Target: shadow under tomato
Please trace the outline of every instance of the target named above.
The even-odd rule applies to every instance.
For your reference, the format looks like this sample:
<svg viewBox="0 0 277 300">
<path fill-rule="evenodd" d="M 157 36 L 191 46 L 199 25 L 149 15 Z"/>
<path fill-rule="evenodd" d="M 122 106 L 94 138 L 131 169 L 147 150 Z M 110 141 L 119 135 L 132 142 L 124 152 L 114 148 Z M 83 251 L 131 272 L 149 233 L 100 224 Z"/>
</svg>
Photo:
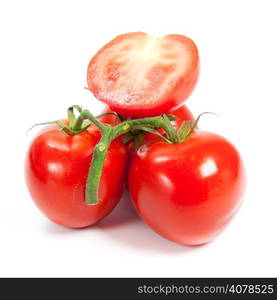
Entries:
<svg viewBox="0 0 277 300">
<path fill-rule="evenodd" d="M 72 229 L 57 225 L 49 221 L 47 223 L 47 233 L 51 235 L 64 235 L 85 234 L 86 236 L 89 231 L 99 232 L 106 237 L 115 241 L 115 242 L 131 248 L 145 252 L 145 251 L 167 254 L 175 253 L 174 254 L 191 252 L 203 247 L 204 246 L 194 246 L 196 247 L 184 246 L 167 240 L 157 234 L 147 225 L 143 222 L 137 214 L 133 206 L 130 198 L 128 192 L 125 192 L 117 206 L 110 215 L 96 225 L 80 229 Z"/>
<path fill-rule="evenodd" d="M 129 223 L 139 222 L 141 220 L 140 219 L 135 210 L 131 202 L 131 200 L 127 191 L 126 190 L 116 208 L 112 211 L 112 213 L 102 220 L 102 221 L 95 225 L 95 227 L 103 229 L 107 229 L 111 228 L 113 229 L 120 226 L 129 226 Z"/>
<path fill-rule="evenodd" d="M 193 251 L 200 247 L 187 247 L 167 240 L 161 237 L 145 224 L 138 216 L 132 204 L 128 193 L 126 192 L 118 205 L 115 209 L 109 216 L 94 227 L 90 227 L 99 229 L 108 237 L 112 239 L 116 242 L 132 248 L 139 249 L 143 251 L 147 251 L 159 253 L 183 253 Z"/>
<path fill-rule="evenodd" d="M 73 234 L 75 231 L 76 233 L 81 229 L 77 229 L 65 227 L 57 224 L 51 221 L 47 220 L 44 222 L 46 222 L 45 226 L 46 228 L 47 234 L 54 235 L 60 235 Z"/>
</svg>

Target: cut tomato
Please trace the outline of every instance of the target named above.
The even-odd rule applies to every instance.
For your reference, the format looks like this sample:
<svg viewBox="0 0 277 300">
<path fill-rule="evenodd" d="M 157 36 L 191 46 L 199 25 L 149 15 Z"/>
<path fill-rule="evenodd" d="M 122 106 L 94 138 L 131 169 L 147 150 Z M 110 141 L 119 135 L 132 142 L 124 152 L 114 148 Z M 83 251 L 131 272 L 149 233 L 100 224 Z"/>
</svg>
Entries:
<svg viewBox="0 0 277 300">
<path fill-rule="evenodd" d="M 87 75 L 88 87 L 98 99 L 109 105 L 112 110 L 126 116 L 137 117 L 155 116 L 168 111 L 178 106 L 186 100 L 192 91 L 198 78 L 199 68 L 199 59 L 197 47 L 192 40 L 187 37 L 180 35 L 168 35 L 161 37 L 153 37 L 141 32 L 129 33 L 118 36 L 99 50 L 90 62 Z"/>
</svg>

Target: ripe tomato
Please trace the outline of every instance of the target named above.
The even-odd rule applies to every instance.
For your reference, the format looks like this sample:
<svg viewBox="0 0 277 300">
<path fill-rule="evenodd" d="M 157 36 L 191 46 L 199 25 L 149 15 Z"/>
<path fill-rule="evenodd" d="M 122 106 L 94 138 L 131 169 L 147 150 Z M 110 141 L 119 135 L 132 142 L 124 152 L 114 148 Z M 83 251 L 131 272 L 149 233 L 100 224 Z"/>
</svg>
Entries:
<svg viewBox="0 0 277 300">
<path fill-rule="evenodd" d="M 25 171 L 27 184 L 32 197 L 35 203 L 38 207 L 48 218 L 57 223 L 64 226 L 76 228 L 85 227 L 94 224 L 109 214 L 118 202 L 124 189 L 126 174 L 127 163 L 126 148 L 120 139 L 115 139 L 111 144 L 104 165 L 99 188 L 99 196 L 100 202 L 96 205 L 87 205 L 85 201 L 85 186 L 94 147 L 99 142 L 101 135 L 99 129 L 92 125 L 85 131 L 77 135 L 71 136 L 61 133 L 60 128 L 56 125 L 47 126 L 47 127 L 36 136 L 32 142 L 27 154 Z M 104 117 L 102 121 L 108 122 L 112 121 L 112 116 Z"/>
<path fill-rule="evenodd" d="M 129 189 L 135 208 L 144 221 L 158 233 L 168 239 L 186 245 L 196 245 L 205 243 L 211 240 L 224 229 L 240 206 L 245 183 L 244 168 L 240 157 L 233 145 L 222 137 L 213 133 L 194 131 L 188 139 L 178 144 L 168 144 L 161 140 L 147 143 L 141 147 L 132 161 L 129 173 Z"/>
<path fill-rule="evenodd" d="M 136 32 L 119 35 L 99 50 L 89 63 L 87 77 L 88 87 L 93 93 L 95 97 L 109 105 L 112 110 L 125 116 L 140 117 L 155 116 L 168 111 L 178 106 L 188 98 L 192 91 L 197 81 L 199 70 L 199 59 L 197 47 L 192 40 L 187 37 L 181 35 L 173 34 L 155 38 L 141 32 Z"/>
</svg>

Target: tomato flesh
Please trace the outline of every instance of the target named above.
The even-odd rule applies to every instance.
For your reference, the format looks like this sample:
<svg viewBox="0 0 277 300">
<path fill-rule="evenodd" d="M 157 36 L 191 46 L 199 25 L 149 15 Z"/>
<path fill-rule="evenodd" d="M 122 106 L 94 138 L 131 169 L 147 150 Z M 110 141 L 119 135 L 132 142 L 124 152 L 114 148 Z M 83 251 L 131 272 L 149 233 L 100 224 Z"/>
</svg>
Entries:
<svg viewBox="0 0 277 300">
<path fill-rule="evenodd" d="M 189 96 L 193 89 L 198 78 L 199 64 L 199 60 L 197 48 L 192 40 L 182 35 L 169 35 L 155 38 L 141 32 L 125 34 L 118 36 L 99 50 L 90 62 L 87 75 L 88 87 L 93 93 L 95 97 L 109 105 L 112 110 L 126 116 L 137 117 L 155 116 L 168 111 L 181 104 Z"/>
<path fill-rule="evenodd" d="M 169 240 L 185 245 L 199 245 L 210 241 L 224 229 L 240 206 L 245 184 L 244 168 L 240 156 L 232 144 L 218 135 L 206 132 L 195 131 L 187 140 L 179 144 L 168 144 L 162 141 L 151 141 L 143 146 L 138 150 L 137 155 L 133 157 L 129 173 L 129 189 L 132 200 L 137 211 L 144 221 L 158 233 Z"/>
</svg>

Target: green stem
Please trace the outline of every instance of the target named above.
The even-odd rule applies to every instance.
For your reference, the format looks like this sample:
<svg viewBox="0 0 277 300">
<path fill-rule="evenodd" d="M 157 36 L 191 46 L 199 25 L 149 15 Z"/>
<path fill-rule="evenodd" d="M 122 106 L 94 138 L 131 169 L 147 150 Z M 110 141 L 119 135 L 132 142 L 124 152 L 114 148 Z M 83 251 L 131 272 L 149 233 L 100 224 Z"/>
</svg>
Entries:
<svg viewBox="0 0 277 300">
<path fill-rule="evenodd" d="M 72 128 L 74 126 L 76 119 L 74 112 L 74 108 L 75 109 L 80 113 L 81 113 L 82 109 L 79 105 L 72 105 L 72 106 L 68 108 L 67 112 L 67 116 L 69 123 L 69 127 Z"/>
<path fill-rule="evenodd" d="M 178 143 L 178 138 L 177 133 L 170 121 L 171 121 L 166 114 L 163 115 L 164 121 L 165 129 L 164 129 L 167 135 L 167 138 L 171 141 L 173 142 L 171 143 Z"/>
<path fill-rule="evenodd" d="M 143 125 L 147 126 L 151 128 L 160 128 L 164 129 L 167 134 L 168 129 L 165 123 L 166 123 L 163 117 L 162 116 L 158 116 L 156 117 L 144 118 L 125 121 L 119 124 L 113 128 L 113 138 L 115 138 L 130 131 L 131 130 L 135 127 Z M 169 120 L 176 120 L 176 117 L 172 116 L 168 116 Z"/>
<path fill-rule="evenodd" d="M 73 130 L 77 131 L 81 129 L 83 124 L 84 120 L 88 119 L 89 120 L 93 123 L 102 131 L 106 128 L 105 127 L 107 126 L 102 123 L 87 110 L 83 110 L 80 114 L 73 127 Z"/>
<path fill-rule="evenodd" d="M 92 160 L 87 179 L 86 184 L 86 203 L 90 205 L 96 204 L 99 202 L 98 195 L 99 184 L 100 182 L 102 170 L 109 146 L 112 140 L 113 127 L 107 124 L 105 128 L 102 132 L 102 136 L 99 143 L 95 147 Z"/>
<path fill-rule="evenodd" d="M 84 110 L 79 116 L 80 122 L 88 119 L 92 122 L 97 126 L 98 126 L 102 133 L 102 136 L 100 141 L 95 147 L 92 160 L 87 179 L 86 184 L 86 203 L 90 205 L 96 204 L 99 202 L 98 195 L 99 184 L 100 182 L 102 170 L 109 146 L 112 141 L 119 136 L 128 132 L 133 128 L 140 125 L 144 125 L 153 128 L 164 128 L 166 131 L 166 126 L 164 118 L 160 116 L 156 117 L 131 120 L 125 121 L 113 127 L 110 125 L 105 125 L 100 122 L 88 111 Z M 176 118 L 172 116 L 168 116 L 170 120 L 175 120 Z"/>
</svg>

